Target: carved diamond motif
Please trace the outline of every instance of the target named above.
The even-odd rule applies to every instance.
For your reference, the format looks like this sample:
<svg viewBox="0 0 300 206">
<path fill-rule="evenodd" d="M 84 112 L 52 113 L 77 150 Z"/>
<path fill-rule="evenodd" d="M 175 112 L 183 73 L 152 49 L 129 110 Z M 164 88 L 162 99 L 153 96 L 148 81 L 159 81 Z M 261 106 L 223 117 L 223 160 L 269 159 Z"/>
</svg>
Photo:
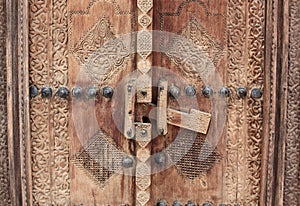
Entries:
<svg viewBox="0 0 300 206">
<path fill-rule="evenodd" d="M 141 191 L 137 193 L 137 198 L 138 202 L 142 205 L 146 205 L 146 204 L 150 199 L 150 193 L 145 191 Z"/>
<path fill-rule="evenodd" d="M 137 5 L 140 10 L 146 13 L 153 7 L 153 3 L 152 0 L 138 0 Z"/>
<path fill-rule="evenodd" d="M 152 20 L 149 15 L 145 14 L 141 16 L 140 16 L 138 20 L 139 23 L 143 28 L 147 28 L 152 22 Z"/>
</svg>

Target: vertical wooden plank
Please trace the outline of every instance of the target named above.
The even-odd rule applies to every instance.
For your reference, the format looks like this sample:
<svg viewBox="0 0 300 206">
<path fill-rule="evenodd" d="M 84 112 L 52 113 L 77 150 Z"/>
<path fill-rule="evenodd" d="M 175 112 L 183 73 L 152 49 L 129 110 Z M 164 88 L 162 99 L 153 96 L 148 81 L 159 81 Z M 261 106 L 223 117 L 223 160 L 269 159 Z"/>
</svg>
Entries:
<svg viewBox="0 0 300 206">
<path fill-rule="evenodd" d="M 7 106 L 7 73 L 6 52 L 6 48 L 7 26 L 7 6 L 6 1 L 2 0 L 0 3 L 0 42 L 2 46 L 0 48 L 0 68 L 1 66 L 0 73 L 0 120 L 1 124 L 0 129 L 0 184 L 0 198 L 5 206 L 11 204 L 10 195 L 10 177 L 9 172 L 8 149 L 8 137 L 7 133 L 8 129 L 7 112 L 8 107 Z"/>
<path fill-rule="evenodd" d="M 30 179 L 30 152 L 29 144 L 30 140 L 29 131 L 29 105 L 28 70 L 28 43 L 27 39 L 28 35 L 27 3 L 23 1 L 11 1 L 6 1 L 7 9 L 7 36 L 7 88 L 8 118 L 9 126 L 7 132 L 8 136 L 10 171 L 10 179 L 11 205 L 29 205 L 31 200 Z"/>
</svg>

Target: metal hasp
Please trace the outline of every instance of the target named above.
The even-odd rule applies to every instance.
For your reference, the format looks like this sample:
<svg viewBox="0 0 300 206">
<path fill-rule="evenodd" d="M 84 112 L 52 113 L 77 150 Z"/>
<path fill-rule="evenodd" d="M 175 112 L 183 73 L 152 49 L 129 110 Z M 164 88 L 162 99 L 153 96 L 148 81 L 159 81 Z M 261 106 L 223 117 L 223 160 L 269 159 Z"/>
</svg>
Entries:
<svg viewBox="0 0 300 206">
<path fill-rule="evenodd" d="M 158 84 L 158 93 L 157 108 L 158 106 L 157 115 L 157 125 L 158 133 L 161 135 L 166 135 L 167 133 L 167 96 L 168 92 L 167 90 L 168 86 L 168 82 L 166 80 L 162 79 L 161 79 Z"/>
<path fill-rule="evenodd" d="M 127 139 L 133 139 L 135 135 L 134 117 L 134 113 L 135 97 L 136 86 L 134 81 L 132 81 L 128 83 L 124 90 L 125 105 L 124 112 L 124 134 Z"/>
<path fill-rule="evenodd" d="M 187 129 L 198 132 L 203 134 L 207 134 L 207 130 L 208 130 L 211 118 L 211 114 L 203 112 L 193 109 L 191 109 L 189 113 L 183 112 L 168 108 L 167 111 L 167 120 L 169 124 Z"/>
</svg>

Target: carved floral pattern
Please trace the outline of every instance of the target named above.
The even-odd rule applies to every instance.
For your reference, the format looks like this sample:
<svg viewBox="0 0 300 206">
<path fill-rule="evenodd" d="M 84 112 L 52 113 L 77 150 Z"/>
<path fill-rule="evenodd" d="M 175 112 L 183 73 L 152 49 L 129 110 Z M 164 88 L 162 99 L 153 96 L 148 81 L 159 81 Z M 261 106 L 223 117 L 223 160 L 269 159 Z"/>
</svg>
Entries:
<svg viewBox="0 0 300 206">
<path fill-rule="evenodd" d="M 30 109 L 31 131 L 32 181 L 33 204 L 38 205 L 47 205 L 51 204 L 58 205 L 66 205 L 69 203 L 70 193 L 69 158 L 68 109 L 69 102 L 55 97 L 51 100 L 44 100 L 39 96 L 31 100 Z M 67 0 L 53 0 L 51 6 L 48 1 L 29 1 L 29 14 L 30 20 L 29 41 L 30 83 L 35 85 L 40 89 L 44 86 L 51 86 L 55 90 L 61 86 L 67 86 L 68 82 L 67 41 Z"/>
</svg>

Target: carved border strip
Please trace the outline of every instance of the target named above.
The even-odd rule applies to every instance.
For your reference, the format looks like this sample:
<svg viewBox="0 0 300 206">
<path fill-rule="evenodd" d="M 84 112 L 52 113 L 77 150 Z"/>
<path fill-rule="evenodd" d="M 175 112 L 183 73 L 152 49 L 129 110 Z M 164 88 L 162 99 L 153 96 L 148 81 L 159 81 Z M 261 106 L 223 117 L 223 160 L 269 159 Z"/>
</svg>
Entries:
<svg viewBox="0 0 300 206">
<path fill-rule="evenodd" d="M 36 205 L 46 205 L 51 203 L 51 198 L 50 194 L 51 190 L 50 161 L 50 140 L 49 133 L 50 135 L 49 116 L 49 100 L 42 99 L 41 96 L 38 96 L 30 101 L 31 134 L 32 176 L 32 182 L 33 204 Z M 29 3 L 29 62 L 30 84 L 35 85 L 40 89 L 44 86 L 49 85 L 48 74 L 49 66 L 49 61 L 48 57 L 51 50 L 48 43 L 49 39 L 48 34 L 51 20 L 49 14 L 52 8 L 48 8 L 48 1 L 39 2 L 32 0 Z"/>
<path fill-rule="evenodd" d="M 55 148 L 53 152 L 53 165 L 54 169 L 52 178 L 53 184 L 52 201 L 54 205 L 66 205 L 70 204 L 70 186 L 69 163 L 70 137 L 68 132 L 69 116 L 69 100 L 56 97 L 54 97 L 51 103 L 51 111 L 52 123 L 51 121 L 53 147 Z M 68 52 L 67 48 L 68 38 L 67 5 L 67 0 L 52 0 L 53 7 L 52 10 L 52 61 L 52 68 L 49 75 L 50 75 L 52 88 L 59 89 L 57 88 L 63 86 L 68 87 Z"/>
<path fill-rule="evenodd" d="M 32 139 L 31 143 L 32 155 L 32 178 L 33 204 L 42 205 L 52 204 L 59 205 L 69 204 L 70 194 L 69 160 L 68 109 L 69 102 L 55 97 L 51 99 L 43 99 L 39 96 L 31 100 L 30 110 L 31 126 L 31 135 Z M 30 31 L 29 35 L 30 47 L 30 72 L 31 84 L 35 85 L 40 89 L 44 86 L 51 86 L 55 92 L 60 86 L 67 86 L 68 82 L 67 41 L 68 37 L 67 32 L 67 1 L 48 0 L 43 2 L 29 1 L 30 10 L 29 18 Z"/>
<path fill-rule="evenodd" d="M 299 99 L 300 95 L 300 62 L 299 58 L 300 54 L 300 28 L 299 24 L 300 20 L 300 12 L 299 14 L 300 6 L 299 1 L 295 0 L 290 0 L 289 3 L 289 63 L 288 80 L 287 103 L 287 135 L 286 144 L 285 167 L 284 194 L 284 205 L 299 205 L 300 201 L 300 158 L 299 160 L 300 152 L 300 103 Z"/>
<path fill-rule="evenodd" d="M 228 204 L 234 204 L 241 200 L 241 191 L 242 193 L 244 188 L 243 182 L 245 178 L 240 176 L 243 174 L 247 174 L 246 167 L 237 167 L 236 164 L 242 165 L 246 162 L 245 158 L 245 151 L 239 148 L 245 148 L 245 139 L 241 138 L 246 135 L 243 132 L 243 123 L 246 121 L 245 116 L 245 109 L 244 111 L 245 104 L 244 100 L 240 100 L 235 97 L 228 100 L 227 117 L 226 146 L 227 154 L 225 176 L 226 174 L 226 181 L 225 183 L 227 194 L 224 195 Z M 233 58 L 229 58 L 227 73 L 227 85 L 230 89 L 232 94 L 234 94 L 237 88 L 247 84 L 247 77 L 246 70 L 247 66 L 243 56 L 244 51 L 247 51 L 245 46 L 247 41 L 246 36 L 247 36 L 246 25 L 246 16 L 245 12 L 247 8 L 245 0 L 240 0 L 236 1 L 230 0 L 228 3 L 227 17 L 228 39 L 228 56 Z"/>
<path fill-rule="evenodd" d="M 261 98 L 257 99 L 249 98 L 247 108 L 248 139 L 245 148 L 248 148 L 247 153 L 247 169 L 249 172 L 247 181 L 249 183 L 244 185 L 246 198 L 245 204 L 258 204 L 259 202 L 261 174 L 261 163 L 262 149 L 261 145 L 262 141 L 263 115 L 263 99 Z M 248 1 L 248 20 L 247 24 L 248 32 L 248 55 L 247 82 L 248 80 L 247 86 L 249 89 L 260 88 L 263 92 L 264 88 L 264 35 L 265 21 L 264 17 L 265 9 L 265 5 L 264 0 L 254 0 L 252 1 Z"/>
<path fill-rule="evenodd" d="M 11 203 L 9 190 L 10 186 L 9 177 L 9 171 L 8 152 L 7 119 L 7 78 L 6 51 L 6 46 L 1 46 L 0 49 L 0 68 L 1 66 L 0 73 L 0 124 L 1 122 L 0 129 L 0 199 L 4 205 L 10 205 Z M 1 1 L 0 4 L 0 44 L 5 45 L 6 41 L 6 33 L 7 35 L 6 26 L 6 6 L 5 1 Z"/>
</svg>

